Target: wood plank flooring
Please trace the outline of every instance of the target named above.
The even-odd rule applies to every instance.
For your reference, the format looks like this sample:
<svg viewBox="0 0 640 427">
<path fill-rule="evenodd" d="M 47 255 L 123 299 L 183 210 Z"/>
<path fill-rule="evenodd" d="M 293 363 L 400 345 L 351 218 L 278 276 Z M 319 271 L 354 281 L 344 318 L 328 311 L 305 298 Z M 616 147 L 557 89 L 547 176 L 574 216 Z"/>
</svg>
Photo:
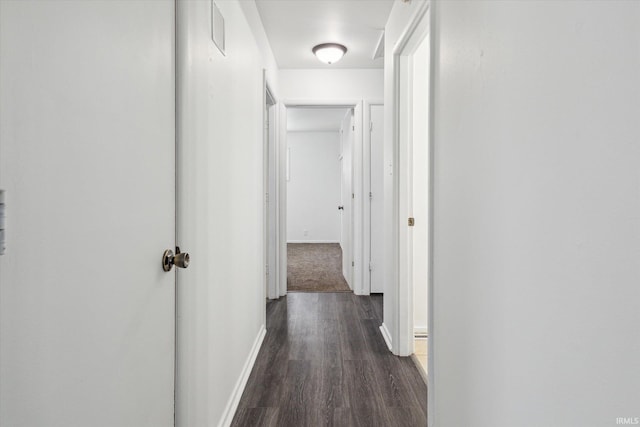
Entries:
<svg viewBox="0 0 640 427">
<path fill-rule="evenodd" d="M 379 330 L 382 319 L 382 296 L 356 296 L 350 293 L 291 293 L 286 297 L 267 303 L 267 333 L 232 424 L 237 427 L 271 426 L 278 427 L 323 427 L 328 426 L 343 427 L 426 427 L 427 388 L 412 359 L 396 357 L 389 352 Z"/>
</svg>

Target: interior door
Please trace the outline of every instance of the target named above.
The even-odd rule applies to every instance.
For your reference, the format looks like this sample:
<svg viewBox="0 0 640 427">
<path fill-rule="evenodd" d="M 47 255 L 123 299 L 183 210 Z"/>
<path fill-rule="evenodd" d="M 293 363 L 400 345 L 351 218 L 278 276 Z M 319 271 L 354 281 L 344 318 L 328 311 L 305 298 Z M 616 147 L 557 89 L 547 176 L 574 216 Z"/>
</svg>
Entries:
<svg viewBox="0 0 640 427">
<path fill-rule="evenodd" d="M 384 253 L 384 141 L 384 109 L 383 105 L 371 105 L 370 110 L 370 118 L 371 122 L 370 131 L 371 135 L 370 139 L 371 149 L 370 165 L 371 181 L 370 227 L 371 227 L 370 259 L 371 275 L 371 293 L 384 293 L 384 277 L 383 273 Z"/>
<path fill-rule="evenodd" d="M 174 1 L 133 1 L 20 1 L 0 1 L 0 187 L 6 191 L 6 252 L 0 259 L 0 426 L 136 426 L 172 426 L 174 409 L 174 316 L 175 274 L 162 271 L 161 258 L 164 250 L 173 247 L 175 238 L 174 115 Z"/>
<path fill-rule="evenodd" d="M 346 114 L 342 123 L 341 132 L 341 205 L 341 237 L 342 259 L 342 266 L 343 274 L 349 286 L 353 289 L 352 280 L 353 242 L 352 231 L 353 209 L 352 196 L 353 190 L 352 177 L 354 126 L 353 109 Z"/>
<path fill-rule="evenodd" d="M 429 140 L 429 119 L 429 104 L 429 71 L 430 45 L 428 36 L 421 41 L 412 57 L 412 112 L 413 118 L 411 140 L 411 172 L 410 179 L 412 191 L 410 196 L 412 211 L 412 215 L 415 219 L 415 226 L 410 229 L 412 240 L 410 254 L 412 264 L 413 304 L 414 335 L 427 335 L 428 314 L 427 309 L 428 305 L 429 225 L 429 175 L 430 171 Z"/>
</svg>

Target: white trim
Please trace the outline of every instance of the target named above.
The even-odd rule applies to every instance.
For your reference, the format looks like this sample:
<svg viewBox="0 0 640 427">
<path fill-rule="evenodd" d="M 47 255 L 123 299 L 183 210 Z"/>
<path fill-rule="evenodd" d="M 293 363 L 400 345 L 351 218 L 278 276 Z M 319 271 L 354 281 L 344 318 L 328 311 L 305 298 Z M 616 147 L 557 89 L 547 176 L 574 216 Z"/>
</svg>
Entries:
<svg viewBox="0 0 640 427">
<path fill-rule="evenodd" d="M 304 243 L 333 243 L 337 244 L 341 243 L 339 241 L 331 240 L 290 240 L 286 242 L 289 243 L 295 244 Z"/>
<path fill-rule="evenodd" d="M 428 386 L 428 377 L 427 373 L 424 368 L 415 354 L 412 354 L 411 357 L 417 368 L 419 372 L 421 377 L 427 386 Z"/>
<path fill-rule="evenodd" d="M 414 333 L 414 337 L 423 337 L 427 335 L 428 335 L 428 327 L 426 326 L 414 326 L 414 330 L 413 328 Z"/>
<path fill-rule="evenodd" d="M 344 99 L 326 100 L 304 99 L 287 99 L 283 100 L 283 104 L 288 108 L 298 107 L 307 108 L 324 108 L 337 107 L 352 108 L 361 102 L 361 99 Z"/>
<path fill-rule="evenodd" d="M 260 329 L 240 375 L 224 411 L 220 421 L 217 427 L 230 427 L 238 407 L 241 398 L 258 355 L 260 349 L 266 334 L 266 329 L 264 323 Z"/>
<path fill-rule="evenodd" d="M 369 294 L 368 289 L 365 290 L 363 278 L 363 270 L 368 270 L 368 262 L 366 263 L 367 269 L 363 268 L 365 263 L 363 248 L 363 238 L 364 230 L 363 225 L 364 213 L 363 209 L 364 205 L 364 199 L 368 198 L 368 192 L 365 198 L 363 182 L 363 147 L 364 139 L 363 102 L 359 101 L 354 108 L 354 134 L 352 160 L 352 190 L 354 194 L 352 201 L 352 248 L 354 265 L 352 270 L 353 286 L 354 293 L 357 295 L 365 295 Z"/>
<path fill-rule="evenodd" d="M 299 130 L 289 130 L 286 132 L 291 133 L 329 133 L 338 134 L 340 133 L 340 129 L 335 130 L 329 129 L 321 129 L 307 128 L 309 129 Z"/>
<path fill-rule="evenodd" d="M 384 106 L 384 100 L 365 100 L 363 108 L 363 185 L 364 193 L 363 222 L 363 260 L 366 266 L 371 266 L 371 199 L 368 197 L 371 192 L 371 111 L 371 106 Z M 365 268 L 363 272 L 363 295 L 370 295 L 371 291 L 371 269 Z M 381 195 L 377 195 L 374 197 L 381 197 Z"/>
<path fill-rule="evenodd" d="M 291 168 L 290 166 L 291 152 L 290 147 L 286 147 L 286 155 L 285 162 L 286 160 L 285 167 L 285 171 L 286 181 L 289 182 L 290 180 L 290 172 Z"/>
<path fill-rule="evenodd" d="M 390 351 L 392 351 L 392 338 L 387 327 L 385 323 L 382 323 L 382 324 L 379 328 L 381 332 L 385 342 Z"/>
<path fill-rule="evenodd" d="M 266 284 L 265 288 L 266 292 L 265 298 L 274 299 L 280 298 L 278 284 L 280 267 L 278 263 L 279 255 L 278 247 L 280 240 L 278 224 L 278 168 L 278 138 L 279 132 L 278 123 L 278 111 L 277 98 L 273 95 L 273 91 L 267 77 L 267 70 L 263 68 L 263 78 L 264 86 L 263 103 L 265 106 L 263 122 L 269 122 L 269 129 L 263 129 L 263 136 L 264 140 L 263 147 L 264 189 L 265 194 L 269 193 L 269 202 L 265 197 L 264 208 L 264 233 L 265 239 L 264 246 L 265 250 L 264 257 L 266 267 L 264 276 Z M 273 211 L 275 219 L 275 227 L 274 236 L 269 236 L 270 231 L 270 219 L 269 214 L 275 204 Z M 274 240 L 275 253 L 273 255 L 273 265 L 269 265 L 270 251 L 271 244 L 269 237 Z M 271 178 L 275 176 L 276 185 L 273 194 L 270 194 L 270 184 Z M 270 159 L 269 152 L 273 146 L 273 151 L 274 159 Z M 266 309 L 262 320 L 266 322 Z M 273 120 L 269 120 L 269 116 L 272 112 Z M 270 166 L 270 162 L 274 164 L 273 171 Z M 265 274 L 268 270 L 269 275 Z"/>
<path fill-rule="evenodd" d="M 286 103 L 280 102 L 278 110 L 278 128 L 279 132 L 277 137 L 276 156 L 277 181 L 276 185 L 277 213 L 277 231 L 278 239 L 277 260 L 278 266 L 277 279 L 279 296 L 285 296 L 287 293 L 287 250 L 286 241 L 287 237 L 286 228 L 287 204 L 287 195 L 286 170 L 285 172 L 286 162 L 287 133 L 286 129 L 287 119 Z"/>
<path fill-rule="evenodd" d="M 427 284 L 428 302 L 427 317 L 429 342 L 427 360 L 427 386 L 430 391 L 428 395 L 427 408 L 428 417 L 427 422 L 428 426 L 435 426 L 435 385 L 436 381 L 435 366 L 435 346 L 434 333 L 435 329 L 434 318 L 435 306 L 434 283 L 434 244 L 435 224 L 434 220 L 435 156 L 435 135 L 434 130 L 436 125 L 435 96 L 437 88 L 436 83 L 436 73 L 439 73 L 436 61 L 439 61 L 440 54 L 439 49 L 439 40 L 435 39 L 438 33 L 436 27 L 438 23 L 432 3 L 429 13 L 429 34 L 430 52 L 429 75 L 429 102 L 428 106 L 429 114 L 429 132 L 428 136 L 429 146 L 429 197 L 428 202 L 429 206 L 428 211 L 429 218 L 428 231 L 428 275 Z"/>
</svg>

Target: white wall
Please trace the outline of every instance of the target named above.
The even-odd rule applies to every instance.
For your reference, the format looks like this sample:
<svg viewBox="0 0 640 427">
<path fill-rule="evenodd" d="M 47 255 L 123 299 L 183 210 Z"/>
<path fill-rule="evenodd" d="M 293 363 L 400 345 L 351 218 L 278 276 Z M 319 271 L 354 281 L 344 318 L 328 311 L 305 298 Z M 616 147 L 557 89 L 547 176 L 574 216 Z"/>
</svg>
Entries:
<svg viewBox="0 0 640 427">
<path fill-rule="evenodd" d="M 331 70 L 319 69 L 279 69 L 279 86 L 282 99 L 295 100 L 333 100 L 381 99 L 383 95 L 383 69 L 335 69 Z"/>
<path fill-rule="evenodd" d="M 413 80 L 412 84 L 413 102 L 413 109 L 412 156 L 413 160 L 412 171 L 412 215 L 415 219 L 415 225 L 412 229 L 413 251 L 412 258 L 413 270 L 412 274 L 414 314 L 413 319 L 415 332 L 426 333 L 428 316 L 427 305 L 428 261 L 428 235 L 429 215 L 428 210 L 429 184 L 428 180 L 429 172 L 428 120 L 424 119 L 428 117 L 429 83 L 429 38 L 427 37 L 420 44 L 413 56 Z"/>
<path fill-rule="evenodd" d="M 287 242 L 329 242 L 336 243 L 340 241 L 340 212 L 337 208 L 340 204 L 340 163 L 338 159 L 340 152 L 340 132 L 288 132 L 287 136 L 290 164 L 290 178 L 287 184 Z"/>
<path fill-rule="evenodd" d="M 291 104 L 297 102 L 309 105 L 315 103 L 319 105 L 339 102 L 340 105 L 355 104 L 354 122 L 356 127 L 353 147 L 354 223 L 354 237 L 353 242 L 354 254 L 353 283 L 354 291 L 358 294 L 365 294 L 369 292 L 369 287 L 363 285 L 363 269 L 368 266 L 364 265 L 363 211 L 365 194 L 363 188 L 363 144 L 362 109 L 363 100 L 380 101 L 383 95 L 383 69 L 335 69 L 331 70 L 317 69 L 280 69 L 279 76 L 281 98 Z"/>
<path fill-rule="evenodd" d="M 262 337 L 265 312 L 264 278 L 263 167 L 263 69 L 262 56 L 238 0 L 217 2 L 225 19 L 226 37 L 226 55 L 222 55 L 210 39 L 210 1 L 178 1 L 178 179 L 178 245 L 191 253 L 191 266 L 178 274 L 178 330 L 176 426 L 228 425 L 251 365 L 250 354 Z"/>
<path fill-rule="evenodd" d="M 239 3 L 254 37 L 257 46 L 260 53 L 261 66 L 265 71 L 268 84 L 273 96 L 278 98 L 279 92 L 278 66 L 264 28 L 256 5 L 255 0 L 241 0 Z"/>
<path fill-rule="evenodd" d="M 435 407 L 431 410 L 436 426 L 532 426 L 595 427 L 616 425 L 616 417 L 640 417 L 640 201 L 640 55 L 639 42 L 640 3 L 623 1 L 555 2 L 441 1 L 435 5 L 434 51 L 435 61 L 435 137 L 434 370 Z"/>
</svg>

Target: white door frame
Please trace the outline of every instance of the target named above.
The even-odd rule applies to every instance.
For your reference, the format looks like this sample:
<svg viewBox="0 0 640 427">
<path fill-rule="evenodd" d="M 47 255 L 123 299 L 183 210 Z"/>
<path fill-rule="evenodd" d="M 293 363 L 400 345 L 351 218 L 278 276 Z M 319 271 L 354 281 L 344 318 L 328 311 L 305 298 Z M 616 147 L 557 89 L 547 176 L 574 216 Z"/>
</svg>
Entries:
<svg viewBox="0 0 640 427">
<path fill-rule="evenodd" d="M 412 58 L 420 43 L 428 36 L 433 48 L 433 38 L 429 36 L 432 29 L 430 7 L 430 2 L 424 2 L 412 18 L 393 49 L 393 84 L 394 92 L 392 122 L 393 151 L 392 246 L 393 252 L 392 267 L 395 292 L 394 311 L 396 316 L 393 334 L 393 353 L 402 356 L 410 356 L 414 350 L 413 306 L 412 261 L 412 242 L 407 220 L 411 215 L 412 201 L 412 160 L 411 156 L 412 138 L 412 111 L 413 97 L 411 84 L 413 80 L 412 65 Z M 429 163 L 428 228 L 428 334 L 429 338 L 428 355 L 428 378 L 429 398 L 428 404 L 431 409 L 434 397 L 434 366 L 433 315 L 434 311 L 433 282 L 433 172 L 434 123 L 433 100 L 434 95 L 433 84 L 434 61 L 430 60 L 429 94 Z M 435 55 L 431 49 L 431 59 Z"/>
<path fill-rule="evenodd" d="M 263 84 L 264 88 L 263 95 L 264 116 L 263 139 L 264 197 L 264 255 L 265 273 L 263 277 L 265 282 L 263 287 L 266 291 L 265 297 L 269 299 L 276 299 L 280 297 L 278 282 L 279 272 L 278 252 L 279 236 L 278 230 L 279 226 L 278 216 L 277 191 L 278 182 L 276 176 L 276 191 L 272 195 L 270 191 L 270 180 L 273 174 L 277 175 L 278 147 L 278 119 L 277 121 L 278 109 L 277 99 L 266 76 L 266 70 L 263 70 Z M 271 206 L 275 203 L 275 215 L 276 219 L 275 230 L 275 235 L 270 236 L 270 218 Z M 272 145 L 275 145 L 275 168 L 271 169 L 272 160 L 269 154 Z M 270 247 L 272 247 L 271 240 L 275 241 L 275 252 L 274 256 L 275 260 L 272 265 L 269 260 L 271 254 Z M 273 120 L 268 117 L 271 115 Z M 276 280 L 269 280 L 272 278 Z"/>
<path fill-rule="evenodd" d="M 287 132 L 287 107 L 285 102 L 279 103 L 278 114 L 278 134 L 276 140 L 276 169 L 277 173 L 276 192 L 277 220 L 277 255 L 276 253 L 277 265 L 276 286 L 280 297 L 287 295 L 287 232 L 286 221 L 287 205 L 286 200 L 287 148 L 286 136 Z"/>
<path fill-rule="evenodd" d="M 342 108 L 354 108 L 354 127 L 353 162 L 352 166 L 353 174 L 353 190 L 354 194 L 353 203 L 352 242 L 354 267 L 352 273 L 352 284 L 354 293 L 358 295 L 367 295 L 369 290 L 364 288 L 363 271 L 364 262 L 363 241 L 363 211 L 364 207 L 363 176 L 363 101 L 358 99 L 315 100 L 302 99 L 287 99 L 280 104 L 278 148 L 278 197 L 279 249 L 278 258 L 279 262 L 278 281 L 281 296 L 286 294 L 287 286 L 287 255 L 286 232 L 286 176 L 287 118 L 286 109 L 295 107 Z"/>
<path fill-rule="evenodd" d="M 414 15 L 393 49 L 393 78 L 394 96 L 392 120 L 393 150 L 393 196 L 392 211 L 393 225 L 392 232 L 393 264 L 392 268 L 396 293 L 395 308 L 396 318 L 393 334 L 394 339 L 393 352 L 401 356 L 410 356 L 413 352 L 414 339 L 413 322 L 413 285 L 411 279 L 412 264 L 411 259 L 411 234 L 406 220 L 411 216 L 411 203 L 412 195 L 411 188 L 412 103 L 412 56 L 423 39 L 428 36 L 430 27 L 428 15 L 429 3 L 425 1 Z M 431 219 L 432 207 L 430 202 L 429 215 Z M 431 241 L 431 227 L 429 227 L 429 237 Z M 429 125 L 431 134 L 433 127 Z M 433 300 L 429 298 L 429 305 Z M 429 337 L 433 336 L 429 330 Z"/>
<path fill-rule="evenodd" d="M 371 197 L 370 199 L 371 190 L 371 106 L 384 106 L 384 100 L 365 100 L 363 108 L 363 123 L 364 127 L 363 138 L 363 175 L 364 201 L 363 230 L 364 228 L 363 241 L 363 249 L 365 266 L 363 280 L 363 291 L 362 295 L 369 295 L 371 292 L 371 272 L 370 268 L 371 264 Z"/>
</svg>

